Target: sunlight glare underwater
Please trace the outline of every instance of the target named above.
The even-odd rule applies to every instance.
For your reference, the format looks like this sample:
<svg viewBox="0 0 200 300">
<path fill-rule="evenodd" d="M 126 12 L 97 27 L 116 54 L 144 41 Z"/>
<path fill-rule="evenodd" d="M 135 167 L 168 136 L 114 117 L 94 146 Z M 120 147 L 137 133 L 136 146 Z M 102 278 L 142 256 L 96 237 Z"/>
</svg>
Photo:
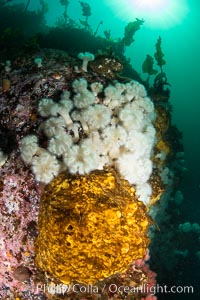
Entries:
<svg viewBox="0 0 200 300">
<path fill-rule="evenodd" d="M 184 18 L 187 14 L 189 10 L 187 3 L 187 0 L 106 0 L 108 6 L 111 6 L 116 15 L 122 19 L 126 21 L 132 21 L 136 18 L 140 18 L 145 20 L 145 26 L 155 28 L 161 29 L 160 28 L 166 29 L 175 26 L 183 21 Z"/>
</svg>

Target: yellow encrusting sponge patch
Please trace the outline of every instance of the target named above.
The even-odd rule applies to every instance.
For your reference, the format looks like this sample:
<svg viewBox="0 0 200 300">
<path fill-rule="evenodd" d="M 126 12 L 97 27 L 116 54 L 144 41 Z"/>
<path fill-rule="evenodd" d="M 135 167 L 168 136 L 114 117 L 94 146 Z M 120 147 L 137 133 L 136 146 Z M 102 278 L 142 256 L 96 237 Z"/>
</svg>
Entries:
<svg viewBox="0 0 200 300">
<path fill-rule="evenodd" d="M 149 239 L 147 233 L 150 221 L 147 214 L 145 205 L 139 201 L 135 193 L 135 189 L 126 180 L 122 179 L 117 172 L 112 169 L 108 170 L 95 171 L 86 175 L 70 175 L 65 172 L 61 174 L 48 185 L 45 188 L 41 202 L 38 227 L 39 233 L 36 242 L 36 263 L 39 268 L 65 284 L 77 281 L 86 284 L 94 283 L 116 273 L 125 271 L 130 264 L 135 260 L 144 256 L 149 243 Z"/>
</svg>

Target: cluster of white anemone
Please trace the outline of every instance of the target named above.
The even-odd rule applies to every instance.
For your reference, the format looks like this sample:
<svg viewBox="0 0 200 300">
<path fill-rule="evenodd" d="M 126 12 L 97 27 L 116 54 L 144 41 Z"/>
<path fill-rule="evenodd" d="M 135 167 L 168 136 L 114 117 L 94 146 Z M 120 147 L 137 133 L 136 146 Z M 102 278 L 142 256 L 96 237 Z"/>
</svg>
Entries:
<svg viewBox="0 0 200 300">
<path fill-rule="evenodd" d="M 23 160 L 30 165 L 35 175 L 37 180 L 46 184 L 48 183 L 63 170 L 67 170 L 70 174 L 87 174 L 94 170 L 101 170 L 107 166 L 115 167 L 119 172 L 123 178 L 127 180 L 136 187 L 137 194 L 143 202 L 148 203 L 152 190 L 148 181 L 153 167 L 151 159 L 154 143 L 155 145 L 155 130 L 151 122 L 155 119 L 154 105 L 147 96 L 144 86 L 135 81 L 123 84 L 116 81 L 108 86 L 104 88 L 101 83 L 95 82 L 89 85 L 85 78 L 75 79 L 72 85 L 73 93 L 73 97 L 69 91 L 64 91 L 59 102 L 54 102 L 52 99 L 44 98 L 39 102 L 38 111 L 41 116 L 45 118 L 39 129 L 43 131 L 48 140 L 48 145 L 46 149 L 39 147 L 37 136 L 33 135 L 23 137 L 20 147 Z M 100 93 L 101 97 L 97 97 Z"/>
</svg>

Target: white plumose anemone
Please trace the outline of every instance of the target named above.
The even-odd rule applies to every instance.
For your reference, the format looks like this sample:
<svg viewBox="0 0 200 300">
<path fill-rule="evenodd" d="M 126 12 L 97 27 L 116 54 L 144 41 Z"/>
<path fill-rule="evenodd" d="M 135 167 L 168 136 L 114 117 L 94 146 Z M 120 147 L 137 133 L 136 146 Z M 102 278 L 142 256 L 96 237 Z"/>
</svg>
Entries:
<svg viewBox="0 0 200 300">
<path fill-rule="evenodd" d="M 66 125 L 62 117 L 52 117 L 43 122 L 41 128 L 47 137 L 50 138 L 55 136 L 59 134 L 66 126 Z"/>
<path fill-rule="evenodd" d="M 68 126 L 72 124 L 73 122 L 69 114 L 73 107 L 73 102 L 71 100 L 62 98 L 59 103 L 56 103 L 52 109 L 52 115 L 55 116 L 60 115 L 64 120 L 66 125 Z"/>
<path fill-rule="evenodd" d="M 120 110 L 119 114 L 119 118 L 122 123 L 124 127 L 127 131 L 133 130 L 137 130 L 141 131 L 145 123 L 144 116 L 143 112 L 140 110 L 139 109 L 135 110 L 132 109 L 132 105 L 130 104 L 126 104 L 125 107 Z"/>
<path fill-rule="evenodd" d="M 154 106 L 153 102 L 147 97 L 143 98 L 141 96 L 137 102 L 139 107 L 144 110 L 142 111 L 146 114 L 150 115 L 150 116 L 155 113 Z"/>
<path fill-rule="evenodd" d="M 87 108 L 88 107 L 92 104 L 96 102 L 96 99 L 94 93 L 90 92 L 87 88 L 87 82 L 85 79 L 81 78 L 75 80 L 72 85 L 73 88 L 76 93 L 73 99 L 74 104 L 76 108 L 81 109 Z"/>
<path fill-rule="evenodd" d="M 156 132 L 152 123 L 155 118 L 155 112 L 153 103 L 147 96 L 144 86 L 135 81 L 127 83 L 120 83 L 116 81 L 104 88 L 101 82 L 95 82 L 90 84 L 83 78 L 75 79 L 72 85 L 73 93 L 66 91 L 62 92 L 60 101 L 55 102 L 51 99 L 42 99 L 39 103 L 38 110 L 40 115 L 47 119 L 41 124 L 39 129 L 43 132 L 47 139 L 48 144 L 47 149 L 39 148 L 37 137 L 33 135 L 23 138 L 20 148 L 22 157 L 25 162 L 30 164 L 37 180 L 46 184 L 48 183 L 63 170 L 67 170 L 70 174 L 87 174 L 94 170 L 101 170 L 108 166 L 114 167 L 120 174 L 125 179 L 135 186 L 137 197 L 147 205 L 152 192 L 151 187 L 148 181 L 152 172 L 153 166 L 151 158 L 156 138 Z M 161 176 L 166 177 L 165 171 L 161 170 Z"/>
<path fill-rule="evenodd" d="M 135 158 L 144 157 L 150 158 L 151 153 L 152 149 L 152 139 L 146 134 L 142 132 L 139 132 L 135 130 L 132 130 L 128 135 L 125 146 L 126 149 L 134 154 Z"/>
<path fill-rule="evenodd" d="M 47 184 L 51 181 L 53 180 L 53 178 L 57 176 L 59 172 L 60 168 L 59 162 L 57 161 L 56 157 L 52 155 L 47 151 L 44 151 L 38 156 L 33 157 L 32 164 L 32 169 L 35 175 L 37 181 Z"/>
<path fill-rule="evenodd" d="M 29 135 L 25 137 L 24 137 L 21 142 L 20 148 L 21 154 L 22 159 L 27 163 L 31 163 L 32 160 L 34 155 L 35 155 L 39 148 L 38 141 L 38 140 L 37 136 L 33 135 Z"/>
<path fill-rule="evenodd" d="M 43 117 L 47 117 L 51 115 L 52 113 L 52 108 L 53 108 L 55 104 L 53 100 L 48 98 L 43 98 L 39 103 L 38 110 L 39 114 Z"/>
<path fill-rule="evenodd" d="M 83 109 L 88 107 L 92 104 L 96 102 L 96 99 L 93 93 L 87 90 L 81 93 L 76 94 L 74 97 L 74 103 L 75 107 L 79 109 Z"/>
<path fill-rule="evenodd" d="M 101 92 L 103 91 L 103 85 L 99 82 L 95 82 L 91 84 L 90 87 L 94 95 L 95 96 L 96 96 Z"/>
<path fill-rule="evenodd" d="M 100 164 L 100 158 L 98 154 L 94 152 L 89 148 L 88 149 L 88 145 L 83 143 L 80 144 L 82 145 L 75 145 L 69 150 L 67 155 L 65 156 L 64 157 L 64 162 L 68 169 L 71 174 L 79 174 L 81 175 L 89 173 L 93 170 L 98 169 L 98 168 Z"/>
<path fill-rule="evenodd" d="M 95 104 L 97 105 L 91 106 L 86 110 L 83 112 L 82 116 L 83 118 L 86 122 L 90 130 L 96 130 L 105 128 L 110 122 L 111 120 L 111 110 L 107 107 L 100 104 Z"/>
<path fill-rule="evenodd" d="M 73 81 L 72 85 L 74 92 L 78 94 L 78 93 L 82 93 L 82 92 L 87 90 L 87 85 L 88 85 L 86 80 L 83 78 L 79 78 L 81 79 L 77 79 Z"/>
<path fill-rule="evenodd" d="M 84 110 L 83 112 L 77 111 L 75 110 L 72 114 L 72 119 L 75 121 L 79 121 L 85 133 L 88 133 L 89 129 L 88 130 L 88 126 L 84 117 Z"/>
<path fill-rule="evenodd" d="M 40 115 L 44 117 L 56 116 L 60 115 L 64 119 L 65 123 L 67 126 L 72 124 L 73 122 L 69 114 L 73 107 L 73 102 L 69 99 L 70 93 L 66 91 L 61 95 L 61 99 L 58 103 L 53 101 L 53 100 L 48 98 L 44 98 L 39 102 L 38 109 Z"/>
<path fill-rule="evenodd" d="M 97 132 L 93 132 L 91 133 L 89 138 L 84 139 L 84 145 L 88 147 L 93 152 L 97 153 L 99 155 L 103 155 L 104 153 L 104 143 L 103 145 L 102 140 L 99 133 Z"/>
<path fill-rule="evenodd" d="M 117 168 L 122 176 L 132 184 L 136 185 L 140 185 L 146 183 L 148 180 L 152 172 L 153 165 L 151 160 L 147 158 L 141 158 L 137 159 L 133 153 L 124 153 L 126 154 L 122 154 L 120 158 L 119 157 L 115 164 Z"/>
<path fill-rule="evenodd" d="M 110 126 L 106 127 L 104 131 L 102 132 L 102 136 L 103 140 L 104 148 L 106 152 L 111 159 L 115 159 L 121 155 L 121 147 L 125 145 L 126 143 L 127 137 L 127 133 L 125 129 L 122 126 L 118 125 L 116 126 Z"/>
<path fill-rule="evenodd" d="M 82 69 L 84 72 L 88 72 L 87 71 L 88 62 L 92 61 L 96 58 L 95 57 L 92 53 L 88 52 L 84 52 L 86 53 L 80 53 L 78 54 L 78 58 L 82 60 L 83 61 L 82 65 Z"/>
<path fill-rule="evenodd" d="M 60 102 L 68 100 L 70 100 L 71 93 L 67 90 L 66 90 L 64 91 L 63 91 L 61 95 L 61 99 Z"/>
<path fill-rule="evenodd" d="M 149 202 L 152 192 L 152 188 L 150 184 L 146 182 L 146 183 L 140 185 L 136 185 L 136 195 L 138 196 L 139 200 L 144 202 L 147 205 Z"/>
<path fill-rule="evenodd" d="M 49 140 L 48 151 L 57 156 L 60 156 L 69 151 L 70 147 L 71 147 L 73 142 L 72 141 L 72 137 L 64 132 L 66 131 L 61 131 L 58 135 L 54 137 Z"/>
</svg>

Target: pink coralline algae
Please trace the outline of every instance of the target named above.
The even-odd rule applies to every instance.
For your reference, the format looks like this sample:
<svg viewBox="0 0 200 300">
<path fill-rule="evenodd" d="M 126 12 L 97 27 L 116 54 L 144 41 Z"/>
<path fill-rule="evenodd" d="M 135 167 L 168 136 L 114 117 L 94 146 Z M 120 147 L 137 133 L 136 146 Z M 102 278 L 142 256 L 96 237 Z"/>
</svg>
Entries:
<svg viewBox="0 0 200 300">
<path fill-rule="evenodd" d="M 156 273 L 151 270 L 147 262 L 150 258 L 148 250 L 146 255 L 143 259 L 139 259 L 133 262 L 126 272 L 112 277 L 111 279 L 107 281 L 105 289 L 109 298 L 104 298 L 112 300 L 116 299 L 121 300 L 123 299 L 130 300 L 155 300 L 158 298 L 153 294 L 155 294 L 156 282 Z"/>
<path fill-rule="evenodd" d="M 1 226 L 0 233 L 0 295 L 4 300 L 5 294 L 15 291 L 22 291 L 31 290 L 31 283 L 32 279 L 24 276 L 24 280 L 18 276 L 15 270 L 21 266 L 24 266 L 27 271 L 27 274 L 34 274 L 34 238 L 36 234 L 36 226 L 38 211 L 38 206 L 40 195 L 39 190 L 32 174 L 28 170 L 24 169 L 23 163 L 14 155 L 11 155 L 10 160 L 1 169 L 0 192 L 1 196 L 0 207 L 1 214 L 0 219 Z"/>
<path fill-rule="evenodd" d="M 152 295 L 148 295 L 147 297 L 143 298 L 140 299 L 142 300 L 157 300 L 157 297 Z"/>
</svg>

